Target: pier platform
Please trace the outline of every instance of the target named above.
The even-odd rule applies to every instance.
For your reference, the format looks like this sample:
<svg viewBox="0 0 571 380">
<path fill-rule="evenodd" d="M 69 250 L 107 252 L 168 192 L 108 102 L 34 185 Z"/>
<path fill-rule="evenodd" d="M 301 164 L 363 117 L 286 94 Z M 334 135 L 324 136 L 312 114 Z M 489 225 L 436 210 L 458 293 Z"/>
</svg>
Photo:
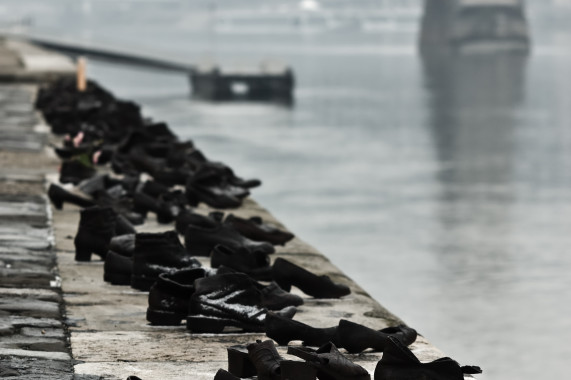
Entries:
<svg viewBox="0 0 571 380">
<path fill-rule="evenodd" d="M 103 281 L 103 261 L 75 263 L 73 238 L 77 232 L 79 208 L 66 204 L 63 210 L 53 210 L 46 197 L 46 184 L 57 180 L 58 161 L 46 144 L 54 137 L 46 133 L 49 129 L 32 107 L 38 86 L 30 80 L 50 80 L 55 74 L 72 75 L 72 67 L 66 58 L 34 47 L 5 43 L 0 48 L 2 79 L 11 83 L 0 84 L 0 136 L 5 134 L 22 143 L 0 143 L 0 337 L 0 373 L 8 374 L 10 379 L 73 380 L 124 379 L 133 374 L 144 380 L 212 380 L 218 368 L 227 368 L 226 348 L 231 345 L 251 343 L 258 339 L 266 339 L 264 334 L 192 334 L 183 327 L 159 327 L 149 325 L 145 318 L 148 293 L 134 290 L 126 286 L 111 286 Z M 272 255 L 272 260 L 283 257 L 315 273 L 329 275 L 333 280 L 349 285 L 353 293 L 341 299 L 321 300 L 304 297 L 305 304 L 300 307 L 295 319 L 316 327 L 333 327 L 343 318 L 377 329 L 401 323 L 400 319 L 371 297 L 355 282 L 329 261 L 326 256 L 299 238 L 295 238 Z M 417 341 L 409 347 L 421 361 L 430 361 L 445 355 L 420 334 Z M 268 210 L 250 198 L 239 208 L 230 211 L 238 216 L 247 217 L 256 215 L 281 226 Z M 372 373 L 383 353 L 365 352 L 358 355 L 346 355 Z M 144 225 L 137 227 L 137 232 L 157 232 L 174 228 L 158 224 L 151 216 Z M 31 51 L 50 62 L 41 72 L 23 57 Z M 197 212 L 206 213 L 213 210 L 201 204 Z M 279 347 L 280 353 L 287 357 L 284 347 Z M 216 157 L 216 151 L 207 153 Z"/>
</svg>

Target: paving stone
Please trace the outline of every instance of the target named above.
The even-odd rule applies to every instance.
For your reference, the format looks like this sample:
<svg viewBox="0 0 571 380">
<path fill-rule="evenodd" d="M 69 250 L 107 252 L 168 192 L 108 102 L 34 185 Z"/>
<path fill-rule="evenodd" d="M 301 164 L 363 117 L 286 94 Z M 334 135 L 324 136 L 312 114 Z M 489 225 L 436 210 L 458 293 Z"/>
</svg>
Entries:
<svg viewBox="0 0 571 380">
<path fill-rule="evenodd" d="M 8 297 L 29 298 L 37 300 L 59 302 L 62 300 L 60 295 L 57 291 L 44 289 L 22 288 L 16 289 L 12 289 L 0 288 L 0 297 Z"/>
<path fill-rule="evenodd" d="M 5 357 L 10 357 L 31 358 L 44 359 L 54 361 L 71 361 L 71 357 L 68 353 L 60 352 L 33 351 L 29 350 L 17 349 L 2 349 L 1 355 Z"/>
<path fill-rule="evenodd" d="M 9 336 L 4 336 L 0 341 L 0 351 L 3 349 L 20 349 L 34 351 L 61 352 L 68 352 L 67 345 L 64 339 L 40 337 L 30 337 L 17 334 Z"/>
<path fill-rule="evenodd" d="M 12 329 L 19 329 L 25 327 L 48 328 L 62 328 L 62 323 L 59 319 L 60 318 L 58 315 L 58 319 L 40 317 L 40 318 L 29 317 L 25 316 L 10 315 L 8 316 L 0 316 L 0 323 L 7 326 L 11 326 Z"/>
<path fill-rule="evenodd" d="M 41 271 L 18 269 L 0 269 L 0 286 L 7 287 L 18 288 L 22 286 L 32 286 L 40 288 L 50 288 L 57 279 L 57 276 L 49 270 L 42 269 Z"/>
<path fill-rule="evenodd" d="M 25 269 L 48 268 L 53 268 L 55 264 L 55 259 L 52 254 L 51 257 L 40 255 L 35 255 L 31 253 L 34 251 L 28 251 L 24 254 L 10 254 L 0 253 L 0 268 L 13 269 Z"/>
<path fill-rule="evenodd" d="M 220 368 L 227 369 L 227 360 L 222 361 L 193 363 L 185 361 L 171 362 L 163 362 L 155 361 L 134 363 L 136 362 L 109 362 L 85 363 L 74 365 L 76 375 L 87 376 L 100 376 L 100 379 L 109 380 L 123 380 L 132 375 L 137 376 L 144 380 L 213 380 L 213 374 Z"/>
<path fill-rule="evenodd" d="M 2 358 L 2 365 L 6 367 L 11 368 L 19 372 L 19 376 L 5 378 L 12 380 L 73 380 L 73 369 L 70 361 L 54 360 L 29 357 L 10 357 L 7 353 L 3 352 L 0 355 Z"/>
<path fill-rule="evenodd" d="M 10 335 L 14 333 L 14 329 L 13 328 L 10 324 L 0 321 L 0 336 Z"/>
<path fill-rule="evenodd" d="M 65 338 L 65 334 L 63 329 L 51 328 L 39 328 L 25 327 L 20 330 L 20 334 L 25 336 L 34 337 L 39 337 L 54 338 L 63 339 Z"/>
<path fill-rule="evenodd" d="M 7 312 L 15 315 L 35 317 L 56 318 L 60 317 L 60 307 L 58 303 L 45 301 L 0 297 L 0 312 Z"/>
<path fill-rule="evenodd" d="M 45 201 L 41 200 L 36 202 L 30 201 L 19 202 L 15 201 L 0 201 L 0 217 L 4 224 L 7 222 L 24 222 L 31 225 L 41 226 L 46 225 L 47 221 L 48 221 L 47 216 Z"/>
</svg>

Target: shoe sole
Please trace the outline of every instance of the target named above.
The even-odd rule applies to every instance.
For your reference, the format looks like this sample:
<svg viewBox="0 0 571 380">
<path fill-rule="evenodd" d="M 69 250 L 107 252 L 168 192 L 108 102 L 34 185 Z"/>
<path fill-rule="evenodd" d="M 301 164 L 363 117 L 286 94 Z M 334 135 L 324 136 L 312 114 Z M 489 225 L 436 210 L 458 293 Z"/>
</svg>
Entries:
<svg viewBox="0 0 571 380">
<path fill-rule="evenodd" d="M 127 286 L 131 284 L 131 275 L 129 274 L 114 273 L 104 272 L 104 281 L 109 283 L 113 285 L 127 285 Z"/>
<path fill-rule="evenodd" d="M 182 324 L 182 320 L 186 318 L 186 315 L 176 313 L 167 311 L 159 310 L 148 308 L 146 314 L 146 318 L 152 325 L 167 326 L 177 326 Z"/>
<path fill-rule="evenodd" d="M 187 329 L 194 333 L 221 333 L 225 327 L 237 327 L 241 329 L 245 332 L 264 332 L 264 326 L 255 325 L 232 319 L 210 317 L 208 316 L 196 315 L 198 316 L 188 316 L 186 320 L 186 325 Z"/>
</svg>

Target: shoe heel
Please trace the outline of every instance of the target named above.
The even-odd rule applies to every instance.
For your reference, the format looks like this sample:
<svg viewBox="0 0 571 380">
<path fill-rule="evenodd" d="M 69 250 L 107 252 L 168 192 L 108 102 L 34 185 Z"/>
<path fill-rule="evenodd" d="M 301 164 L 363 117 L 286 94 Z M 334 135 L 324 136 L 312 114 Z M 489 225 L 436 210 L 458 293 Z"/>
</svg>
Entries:
<svg viewBox="0 0 571 380">
<path fill-rule="evenodd" d="M 58 210 L 62 210 L 63 208 L 63 201 L 59 199 L 54 199 L 50 198 L 50 200 L 54 207 Z"/>
<path fill-rule="evenodd" d="M 104 272 L 104 281 L 109 283 L 113 285 L 130 285 L 131 283 L 131 275 L 127 274 L 123 274 L 111 273 Z"/>
<path fill-rule="evenodd" d="M 83 262 L 87 262 L 91 261 L 91 259 L 92 253 L 90 249 L 84 248 L 76 247 L 75 261 Z"/>
<path fill-rule="evenodd" d="M 315 380 L 317 377 L 317 369 L 311 365 L 305 362 L 293 361 L 285 360 L 280 363 L 281 380 Z"/>
<path fill-rule="evenodd" d="M 194 333 L 221 333 L 226 326 L 226 322 L 224 319 L 212 318 L 200 316 L 188 316 L 186 324 L 187 329 Z"/>
<path fill-rule="evenodd" d="M 146 318 L 152 325 L 167 326 L 177 326 L 181 325 L 182 321 L 185 318 L 179 314 L 157 310 L 152 309 L 148 308 L 146 314 Z"/>
<path fill-rule="evenodd" d="M 256 375 L 257 371 L 249 356 L 246 346 L 235 345 L 227 348 L 228 356 L 228 371 L 235 376 L 242 378 L 252 377 Z"/>
<path fill-rule="evenodd" d="M 51 184 L 48 190 L 48 196 L 51 202 L 57 210 L 62 210 L 63 206 L 63 201 L 60 196 L 59 198 L 58 192 L 58 188 L 53 184 Z"/>
</svg>

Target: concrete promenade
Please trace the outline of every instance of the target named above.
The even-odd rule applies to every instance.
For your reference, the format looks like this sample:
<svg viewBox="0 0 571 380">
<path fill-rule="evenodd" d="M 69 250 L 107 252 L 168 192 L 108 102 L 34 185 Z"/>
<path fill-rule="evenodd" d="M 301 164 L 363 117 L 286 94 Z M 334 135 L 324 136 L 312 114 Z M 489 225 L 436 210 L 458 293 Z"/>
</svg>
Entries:
<svg viewBox="0 0 571 380">
<path fill-rule="evenodd" d="M 146 380 L 212 379 L 219 368 L 227 368 L 226 348 L 231 345 L 266 339 L 264 334 L 191 334 L 183 327 L 159 327 L 146 324 L 147 293 L 136 291 L 126 286 L 111 286 L 103 281 L 103 262 L 75 263 L 73 242 L 79 219 L 79 208 L 66 204 L 62 211 L 52 209 L 46 198 L 46 184 L 57 179 L 58 161 L 46 146 L 49 130 L 32 107 L 37 84 L 23 84 L 19 77 L 31 82 L 23 55 L 32 50 L 39 61 L 42 50 L 19 43 L 0 47 L 0 69 L 2 78 L 9 78 L 12 83 L 0 85 L 0 274 L 0 375 L 12 379 L 124 379 L 134 374 Z M 333 280 L 349 285 L 353 293 L 338 300 L 316 300 L 303 295 L 305 304 L 300 307 L 295 319 L 316 327 L 336 326 L 342 317 L 378 330 L 401 322 L 331 263 L 325 256 L 306 243 L 297 238 L 277 250 L 272 259 L 283 257 L 318 274 L 328 274 Z M 49 78 L 56 72 L 69 76 L 72 66 L 65 58 L 45 52 L 43 71 L 34 72 L 34 79 Z M 420 335 L 410 348 L 420 360 L 427 361 L 445 356 Z M 242 207 L 231 212 L 239 216 L 260 216 L 265 220 L 279 223 L 268 211 L 251 199 L 247 199 Z M 348 357 L 368 370 L 372 375 L 381 353 L 366 352 Z M 173 229 L 173 225 L 160 225 L 150 216 L 146 224 L 137 228 L 137 232 L 152 232 Z M 207 213 L 212 210 L 202 205 L 197 212 Z M 285 346 L 278 349 L 285 357 Z M 216 157 L 216 152 L 206 152 L 209 156 Z M 207 266 L 209 261 L 200 259 Z"/>
</svg>

